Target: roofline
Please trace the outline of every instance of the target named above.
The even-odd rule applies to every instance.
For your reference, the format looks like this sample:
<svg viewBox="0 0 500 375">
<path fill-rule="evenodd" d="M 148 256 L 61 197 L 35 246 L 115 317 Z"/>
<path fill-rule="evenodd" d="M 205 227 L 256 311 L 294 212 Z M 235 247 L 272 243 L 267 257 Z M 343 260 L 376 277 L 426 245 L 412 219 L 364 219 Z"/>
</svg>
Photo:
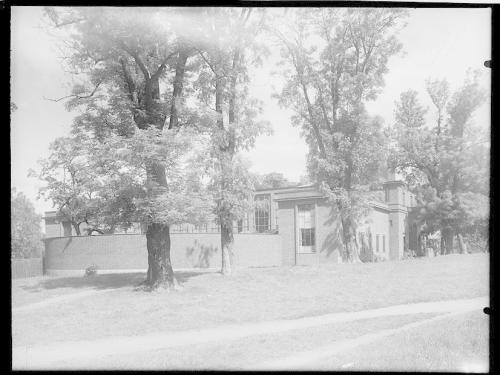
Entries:
<svg viewBox="0 0 500 375">
<path fill-rule="evenodd" d="M 300 189 L 314 188 L 317 185 L 313 184 L 309 184 L 311 185 L 301 185 L 284 187 L 272 188 L 263 188 L 255 189 L 255 193 L 257 193 L 269 191 L 276 191 Z"/>
<path fill-rule="evenodd" d="M 292 197 L 276 198 L 273 200 L 278 201 L 294 201 L 312 199 L 326 199 L 327 197 L 323 195 L 319 195 L 315 194 L 317 195 L 302 196 L 296 197 Z"/>
</svg>

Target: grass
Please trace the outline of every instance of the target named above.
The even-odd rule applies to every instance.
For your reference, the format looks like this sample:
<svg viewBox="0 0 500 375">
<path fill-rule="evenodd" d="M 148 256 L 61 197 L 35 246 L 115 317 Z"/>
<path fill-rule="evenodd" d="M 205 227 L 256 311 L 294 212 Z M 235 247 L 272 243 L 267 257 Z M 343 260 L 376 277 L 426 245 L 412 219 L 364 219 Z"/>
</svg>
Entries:
<svg viewBox="0 0 500 375">
<path fill-rule="evenodd" d="M 488 372 L 489 349 L 488 336 L 489 317 L 482 312 L 474 312 L 454 317 L 448 320 L 429 324 L 419 328 L 398 334 L 368 345 L 362 346 L 354 353 L 348 353 L 336 356 L 318 365 L 314 370 L 328 370 L 343 369 L 343 365 L 349 365 L 348 369 L 359 371 L 369 370 L 376 371 L 442 371 L 465 372 Z"/>
<path fill-rule="evenodd" d="M 93 360 L 75 360 L 60 362 L 52 369 L 65 370 L 77 369 L 96 370 L 162 370 L 239 370 L 243 369 L 250 370 L 264 362 L 288 356 L 292 353 L 298 353 L 340 340 L 355 338 L 362 335 L 376 332 L 383 329 L 394 328 L 413 322 L 429 318 L 436 314 L 417 314 L 392 317 L 391 319 L 378 318 L 361 321 L 333 324 L 305 329 L 299 329 L 283 333 L 254 336 L 234 341 L 226 341 L 192 345 L 188 347 L 181 347 L 157 350 L 124 355 L 113 355 Z"/>
<path fill-rule="evenodd" d="M 14 307 L 57 295 L 88 290 L 116 289 L 107 293 L 84 297 L 67 303 L 59 303 L 34 310 L 14 313 L 12 321 L 13 346 L 61 342 L 69 340 L 89 340 L 106 337 L 138 335 L 162 331 L 181 331 L 186 329 L 216 327 L 223 324 L 301 317 L 341 311 L 355 311 L 405 303 L 477 297 L 489 294 L 489 261 L 487 253 L 466 255 L 453 255 L 395 262 L 360 264 L 337 264 L 308 267 L 245 269 L 238 270 L 232 277 L 225 277 L 217 273 L 184 272 L 177 274 L 184 288 L 180 291 L 169 292 L 161 291 L 149 293 L 135 290 L 134 286 L 143 278 L 145 274 L 121 274 L 99 275 L 93 278 L 76 277 L 68 278 L 52 278 L 24 284 L 20 282 L 13 286 L 12 297 Z"/>
</svg>

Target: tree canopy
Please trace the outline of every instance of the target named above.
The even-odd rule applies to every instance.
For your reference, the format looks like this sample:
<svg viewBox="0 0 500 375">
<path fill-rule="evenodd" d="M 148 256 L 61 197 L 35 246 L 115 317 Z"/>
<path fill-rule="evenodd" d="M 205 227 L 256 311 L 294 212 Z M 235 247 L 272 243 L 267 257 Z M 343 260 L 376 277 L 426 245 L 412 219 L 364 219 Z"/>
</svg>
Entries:
<svg viewBox="0 0 500 375">
<path fill-rule="evenodd" d="M 474 112 L 484 102 L 485 96 L 484 90 L 480 87 L 478 74 L 469 72 L 463 85 L 450 95 L 449 84 L 444 80 L 427 80 L 427 92 L 435 108 L 435 122 L 428 124 L 425 118 L 426 111 L 419 102 L 416 91 L 409 90 L 401 94 L 400 101 L 396 103 L 394 137 L 396 142 L 391 158 L 393 165 L 401 171 L 410 185 L 417 193 L 421 207 L 418 216 L 423 233 L 433 233 L 438 231 L 441 235 L 441 253 L 453 252 L 453 237 L 457 236 L 461 253 L 466 251 L 462 236 L 476 232 L 479 226 L 487 225 L 489 201 L 488 197 L 489 181 L 489 137 L 482 128 L 474 125 L 472 119 Z"/>
</svg>

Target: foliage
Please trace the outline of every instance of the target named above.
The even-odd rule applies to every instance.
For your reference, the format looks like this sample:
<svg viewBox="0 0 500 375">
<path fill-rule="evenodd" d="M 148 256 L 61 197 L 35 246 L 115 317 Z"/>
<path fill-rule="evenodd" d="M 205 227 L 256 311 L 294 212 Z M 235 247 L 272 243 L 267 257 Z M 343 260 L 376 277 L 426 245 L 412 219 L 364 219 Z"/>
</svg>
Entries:
<svg viewBox="0 0 500 375">
<path fill-rule="evenodd" d="M 41 223 L 41 216 L 36 213 L 33 205 L 22 192 L 17 192 L 15 188 L 11 188 L 11 258 L 23 258 L 40 257 L 42 253 L 43 245 L 41 241 L 42 237 L 40 225 Z"/>
<path fill-rule="evenodd" d="M 95 193 L 98 187 L 96 172 L 89 163 L 89 155 L 93 146 L 91 140 L 87 137 L 81 135 L 77 137 L 62 137 L 55 140 L 49 147 L 51 153 L 48 158 L 40 161 L 40 172 L 30 170 L 30 176 L 36 177 L 45 182 L 45 186 L 39 190 L 39 196 L 52 201 L 57 210 L 58 214 L 73 225 L 79 235 L 79 225 L 87 220 L 89 216 L 93 214 L 98 206 L 95 202 Z"/>
<path fill-rule="evenodd" d="M 205 148 L 204 175 L 208 180 L 208 189 L 215 203 L 213 210 L 217 223 L 221 226 L 222 273 L 227 274 L 231 273 L 230 258 L 230 251 L 233 241 L 233 222 L 243 217 L 251 207 L 253 186 L 253 179 L 248 170 L 248 165 L 241 158 L 239 154 L 242 150 L 247 150 L 253 146 L 258 135 L 269 131 L 268 123 L 258 118 L 262 107 L 261 102 L 249 96 L 248 91 L 249 76 L 248 71 L 249 66 L 259 62 L 265 50 L 256 41 L 256 35 L 260 30 L 258 25 L 262 17 L 251 9 L 205 9 L 200 23 L 203 33 L 193 43 L 201 64 L 193 85 L 195 96 L 201 108 L 205 106 L 215 108 L 215 116 L 197 116 L 205 120 L 203 132 L 209 140 Z"/>
<path fill-rule="evenodd" d="M 91 265 L 85 269 L 85 277 L 90 277 L 95 276 L 97 275 L 98 267 L 97 265 L 93 264 Z"/>
<path fill-rule="evenodd" d="M 273 172 L 262 175 L 256 175 L 257 182 L 255 187 L 258 189 L 262 189 L 279 188 L 293 186 L 297 184 L 291 182 L 281 173 L 276 172 Z"/>
<path fill-rule="evenodd" d="M 416 252 L 410 249 L 406 251 L 405 251 L 402 258 L 403 260 L 412 259 L 416 257 Z"/>
<path fill-rule="evenodd" d="M 393 134 L 396 144 L 391 156 L 391 163 L 405 176 L 408 183 L 416 192 L 420 208 L 417 215 L 423 233 L 428 234 L 440 231 L 443 236 L 464 235 L 469 233 L 478 225 L 487 223 L 489 201 L 488 197 L 489 163 L 489 144 L 486 134 L 471 123 L 473 113 L 484 101 L 485 95 L 479 84 L 479 75 L 469 73 L 463 85 L 453 95 L 449 95 L 449 84 L 445 81 L 427 80 L 427 91 L 436 110 L 436 124 L 428 124 L 425 120 L 425 111 L 419 102 L 415 91 L 410 90 L 401 94 L 400 101 L 396 103 L 395 115 L 396 123 Z"/>
<path fill-rule="evenodd" d="M 301 9 L 288 16 L 288 22 L 280 22 L 273 28 L 273 33 L 280 44 L 283 61 L 283 72 L 286 82 L 278 98 L 281 105 L 293 109 L 295 114 L 292 118 L 292 124 L 301 128 L 304 137 L 309 145 L 308 166 L 312 180 L 318 184 L 340 210 L 344 237 L 344 259 L 357 260 L 357 246 L 354 239 L 358 217 L 368 208 L 366 200 L 358 193 L 377 180 L 385 169 L 386 149 L 386 138 L 383 133 L 381 119 L 368 116 L 365 107 L 365 102 L 375 99 L 383 86 L 389 58 L 402 50 L 396 36 L 400 24 L 407 12 L 399 10 L 358 8 L 348 9 L 322 8 L 318 9 Z"/>
</svg>

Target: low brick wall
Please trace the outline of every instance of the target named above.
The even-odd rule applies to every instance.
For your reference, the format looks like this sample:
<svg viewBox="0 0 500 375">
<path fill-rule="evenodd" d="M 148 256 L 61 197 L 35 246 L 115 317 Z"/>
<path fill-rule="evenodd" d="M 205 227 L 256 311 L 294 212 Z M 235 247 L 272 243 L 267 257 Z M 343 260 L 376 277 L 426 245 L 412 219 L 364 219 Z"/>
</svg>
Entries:
<svg viewBox="0 0 500 375">
<path fill-rule="evenodd" d="M 45 246 L 45 267 L 48 273 L 52 273 L 58 270 L 82 270 L 93 264 L 97 265 L 100 270 L 147 270 L 146 236 L 139 234 L 124 234 L 122 235 L 110 235 L 67 237 L 49 238 L 44 240 Z M 174 269 L 193 268 L 217 268 L 221 267 L 220 234 L 216 233 L 176 233 L 171 235 L 171 261 Z M 281 248 L 281 236 L 272 234 L 234 234 L 234 263 L 236 267 L 259 267 L 278 266 L 282 265 Z"/>
<path fill-rule="evenodd" d="M 25 278 L 39 276 L 43 275 L 43 258 L 28 258 L 26 259 L 11 259 L 11 274 L 13 279 L 20 278 Z"/>
</svg>

